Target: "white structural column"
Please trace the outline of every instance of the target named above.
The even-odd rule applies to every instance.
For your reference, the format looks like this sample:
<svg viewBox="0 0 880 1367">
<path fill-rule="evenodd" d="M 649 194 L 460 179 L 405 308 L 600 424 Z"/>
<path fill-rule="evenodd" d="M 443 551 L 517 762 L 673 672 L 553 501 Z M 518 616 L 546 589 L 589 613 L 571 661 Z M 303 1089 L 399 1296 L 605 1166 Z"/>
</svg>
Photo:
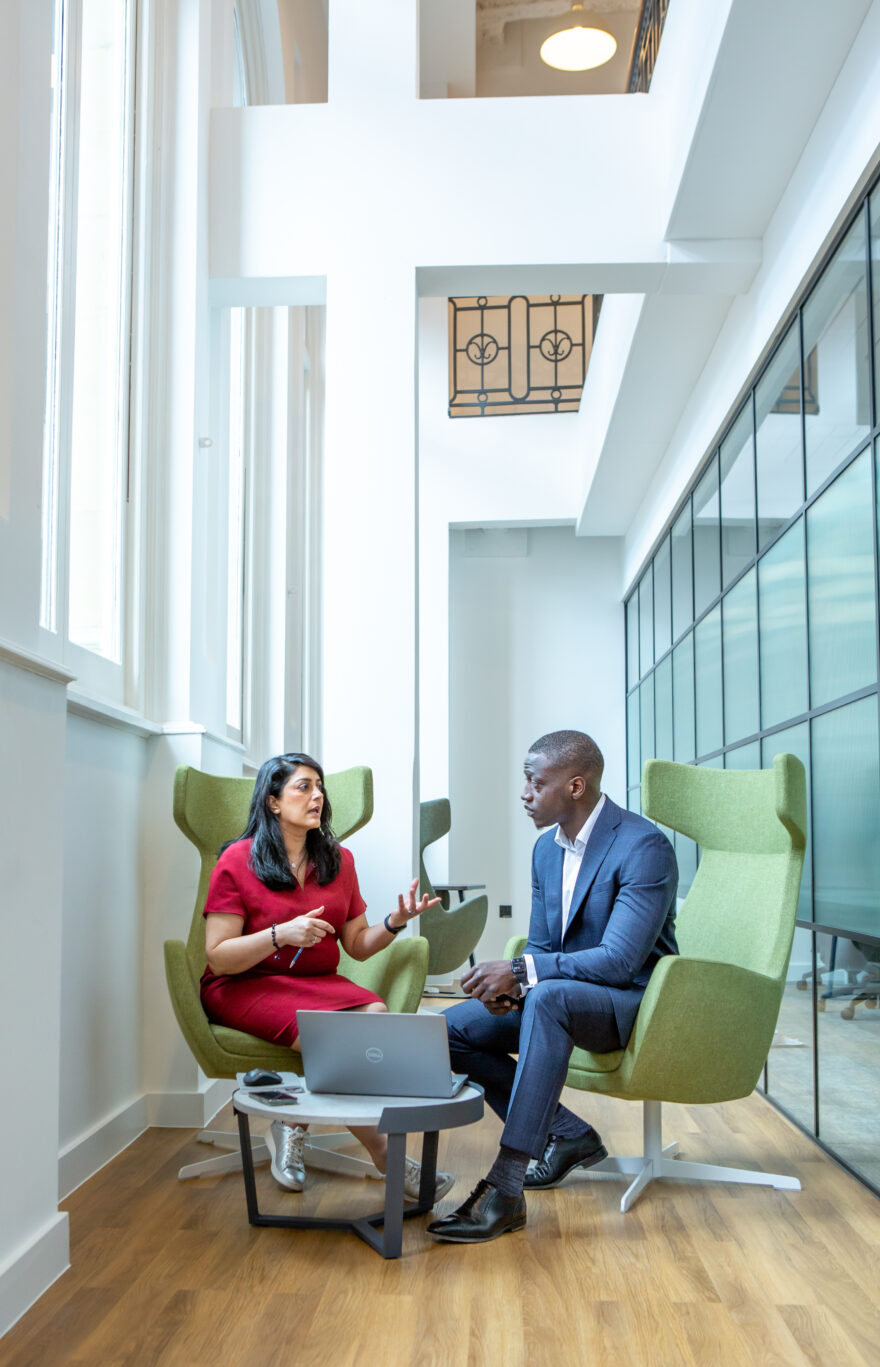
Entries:
<svg viewBox="0 0 880 1367">
<path fill-rule="evenodd" d="M 413 271 L 386 258 L 372 275 L 366 262 L 334 271 L 328 280 L 323 548 L 323 759 L 330 771 L 358 763 L 370 764 L 374 775 L 375 815 L 357 841 L 358 865 L 364 894 L 379 919 L 392 909 L 393 898 L 410 877 L 415 791 L 416 622 L 415 423 L 414 368 L 415 364 L 414 287 Z"/>
<path fill-rule="evenodd" d="M 374 920 L 386 915 L 411 873 L 415 778 L 416 637 L 415 406 L 416 331 L 415 276 L 406 245 L 407 221 L 393 212 L 395 193 L 387 183 L 389 168 L 378 148 L 388 146 L 388 128 L 374 143 L 364 122 L 364 82 L 371 82 L 370 121 L 392 124 L 403 100 L 415 97 L 417 40 L 415 7 L 405 1 L 378 12 L 353 0 L 341 0 L 330 8 L 330 102 L 335 119 L 347 120 L 360 149 L 360 174 L 351 179 L 347 222 L 333 225 L 334 259 L 328 263 L 323 548 L 323 759 L 330 770 L 364 762 L 374 770 L 375 817 L 356 843 L 360 880 Z"/>
</svg>

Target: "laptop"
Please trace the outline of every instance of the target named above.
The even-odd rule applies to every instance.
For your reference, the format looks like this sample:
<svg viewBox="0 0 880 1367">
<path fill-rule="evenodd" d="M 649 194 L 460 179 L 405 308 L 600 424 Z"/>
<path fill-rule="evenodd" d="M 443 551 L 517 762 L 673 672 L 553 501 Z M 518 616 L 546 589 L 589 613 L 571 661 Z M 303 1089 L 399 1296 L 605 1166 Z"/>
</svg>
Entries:
<svg viewBox="0 0 880 1367">
<path fill-rule="evenodd" d="M 436 1015 L 300 1010 L 297 1015 L 306 1086 L 311 1093 L 448 1098 L 456 1096 L 468 1079 L 464 1074 L 452 1075 L 445 1018 Z"/>
</svg>

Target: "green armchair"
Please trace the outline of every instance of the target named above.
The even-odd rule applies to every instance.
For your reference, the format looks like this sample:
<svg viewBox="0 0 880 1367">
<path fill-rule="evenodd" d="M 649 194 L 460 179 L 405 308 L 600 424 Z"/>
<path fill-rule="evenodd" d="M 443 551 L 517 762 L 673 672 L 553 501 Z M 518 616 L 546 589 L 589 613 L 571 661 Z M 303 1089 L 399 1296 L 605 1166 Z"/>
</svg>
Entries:
<svg viewBox="0 0 880 1367">
<path fill-rule="evenodd" d="M 223 843 L 240 835 L 246 826 L 254 779 L 215 776 L 188 766 L 179 766 L 175 776 L 173 813 L 176 824 L 197 849 L 201 859 L 200 878 L 187 941 L 169 940 L 164 945 L 166 978 L 174 1012 L 182 1033 L 203 1072 L 210 1078 L 229 1078 L 255 1067 L 299 1072 L 302 1059 L 297 1052 L 228 1027 L 212 1024 L 205 1015 L 198 990 L 205 963 L 205 929 L 203 913 L 211 873 Z M 428 963 L 428 945 L 422 937 L 402 937 L 365 962 L 355 962 L 340 948 L 340 972 L 383 997 L 392 1012 L 416 1012 L 423 993 Z M 369 822 L 373 809 L 372 774 L 369 768 L 357 767 L 326 777 L 326 788 L 333 807 L 334 830 L 342 841 Z M 237 1136 L 205 1129 L 198 1139 L 233 1152 L 180 1169 L 181 1179 L 240 1168 Z M 334 1153 L 334 1145 L 351 1143 L 351 1136 L 320 1136 L 307 1145 L 310 1164 L 345 1171 L 373 1170 L 371 1165 Z M 261 1139 L 254 1144 L 255 1162 L 269 1157 Z"/>
<path fill-rule="evenodd" d="M 633 1176 L 620 1204 L 625 1212 L 652 1180 L 664 1177 L 767 1185 L 798 1190 L 801 1184 L 790 1176 L 681 1161 L 676 1143 L 662 1147 L 661 1102 L 712 1103 L 745 1097 L 754 1089 L 764 1065 L 776 1025 L 790 955 L 806 841 L 806 788 L 803 764 L 791 754 L 779 754 L 771 771 L 725 771 L 651 760 L 644 765 L 642 795 L 646 816 L 697 841 L 701 851 L 699 868 L 675 925 L 681 955 L 663 957 L 654 968 L 627 1048 L 602 1055 L 574 1049 L 567 1077 L 568 1086 L 643 1102 L 643 1155 L 606 1159 L 591 1170 Z M 521 952 L 525 939 L 518 937 L 507 944 L 505 957 Z"/>
<path fill-rule="evenodd" d="M 428 974 L 437 975 L 453 972 L 468 960 L 482 935 L 488 916 L 488 898 L 484 895 L 474 897 L 449 910 L 447 892 L 439 905 L 431 908 L 420 916 L 420 930 L 429 945 Z M 420 803 L 420 891 L 434 898 L 435 890 L 424 865 L 424 850 L 431 844 L 449 832 L 451 825 L 451 813 L 449 799 L 437 799 Z"/>
</svg>

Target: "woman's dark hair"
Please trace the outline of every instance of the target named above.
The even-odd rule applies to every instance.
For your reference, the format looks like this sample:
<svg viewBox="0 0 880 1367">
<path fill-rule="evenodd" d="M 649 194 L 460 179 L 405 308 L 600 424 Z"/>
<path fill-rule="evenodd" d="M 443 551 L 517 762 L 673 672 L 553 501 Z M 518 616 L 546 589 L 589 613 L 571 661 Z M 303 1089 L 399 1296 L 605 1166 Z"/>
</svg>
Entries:
<svg viewBox="0 0 880 1367">
<path fill-rule="evenodd" d="M 337 876 L 341 863 L 340 847 L 332 830 L 332 809 L 324 784 L 323 767 L 313 758 L 303 753 L 288 753 L 271 758 L 260 767 L 255 783 L 247 826 L 240 839 L 252 839 L 250 863 L 257 877 L 273 891 L 299 886 L 291 868 L 278 816 L 270 810 L 269 797 L 278 797 L 292 774 L 301 766 L 309 767 L 318 774 L 324 798 L 320 828 L 307 831 L 306 848 L 310 859 L 315 866 L 318 885 L 326 885 Z"/>
</svg>

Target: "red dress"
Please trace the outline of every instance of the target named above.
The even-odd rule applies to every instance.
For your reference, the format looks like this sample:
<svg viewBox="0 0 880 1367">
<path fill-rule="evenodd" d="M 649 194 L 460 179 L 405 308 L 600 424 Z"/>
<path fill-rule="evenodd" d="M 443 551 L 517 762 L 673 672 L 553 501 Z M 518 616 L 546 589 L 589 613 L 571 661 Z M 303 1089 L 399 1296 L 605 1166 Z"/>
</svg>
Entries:
<svg viewBox="0 0 880 1367">
<path fill-rule="evenodd" d="M 232 975 L 216 975 L 207 967 L 201 980 L 201 999 L 210 1020 L 286 1046 L 292 1045 L 298 1034 L 296 1015 L 298 1009 L 341 1010 L 382 1000 L 376 994 L 351 982 L 336 971 L 339 961 L 338 936 L 328 934 L 314 946 L 305 947 L 296 964 L 291 964 L 298 947 L 285 946 L 248 970 Z M 211 876 L 204 914 L 234 914 L 243 918 L 243 935 L 263 930 L 323 906 L 320 918 L 333 925 L 338 934 L 344 924 L 365 912 L 351 852 L 342 847 L 340 870 L 333 882 L 320 886 L 313 867 L 309 867 L 304 886 L 274 891 L 260 881 L 250 866 L 251 839 L 237 841 L 223 852 Z"/>
</svg>

